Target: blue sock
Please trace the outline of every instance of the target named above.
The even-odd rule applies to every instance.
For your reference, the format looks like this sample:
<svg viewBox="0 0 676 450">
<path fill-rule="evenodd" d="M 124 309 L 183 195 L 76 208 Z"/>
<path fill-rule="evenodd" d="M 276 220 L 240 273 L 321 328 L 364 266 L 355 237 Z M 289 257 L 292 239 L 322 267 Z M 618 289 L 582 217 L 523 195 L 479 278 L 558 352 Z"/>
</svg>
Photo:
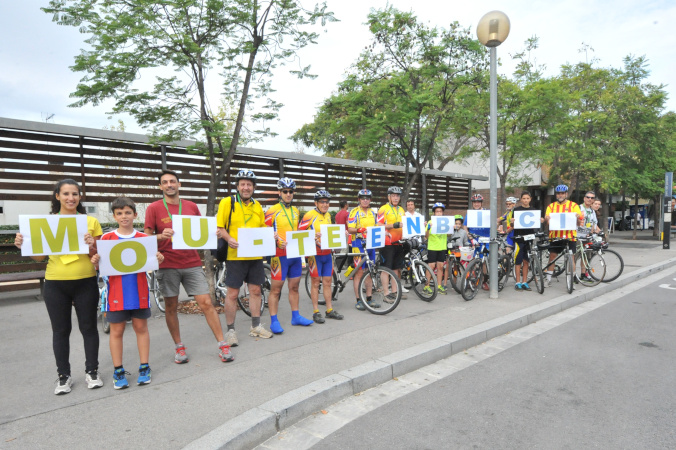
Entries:
<svg viewBox="0 0 676 450">
<path fill-rule="evenodd" d="M 308 319 L 304 317 L 299 314 L 299 311 L 292 311 L 292 318 L 291 323 L 294 327 L 299 325 L 304 326 L 308 326 L 313 324 L 313 320 Z"/>
<path fill-rule="evenodd" d="M 299 311 L 292 311 L 292 319 L 294 319 L 300 316 Z"/>
<path fill-rule="evenodd" d="M 271 315 L 271 320 L 270 329 L 272 333 L 276 334 L 280 334 L 284 331 L 277 317 L 277 315 Z"/>
</svg>

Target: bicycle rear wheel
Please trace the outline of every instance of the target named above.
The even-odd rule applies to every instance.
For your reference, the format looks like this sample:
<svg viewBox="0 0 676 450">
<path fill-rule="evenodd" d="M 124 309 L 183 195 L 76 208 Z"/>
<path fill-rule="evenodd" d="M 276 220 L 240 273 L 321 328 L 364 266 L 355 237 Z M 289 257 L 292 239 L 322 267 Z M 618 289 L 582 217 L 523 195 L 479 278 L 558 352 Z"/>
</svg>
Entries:
<svg viewBox="0 0 676 450">
<path fill-rule="evenodd" d="M 498 263 L 498 291 L 502 291 L 505 285 L 509 275 L 511 271 L 510 262 L 510 255 L 504 255 L 499 258 Z"/>
<path fill-rule="evenodd" d="M 573 290 L 573 278 L 574 274 L 573 261 L 572 255 L 567 251 L 564 258 L 564 268 L 566 280 L 566 285 L 568 293 L 571 294 Z"/>
<path fill-rule="evenodd" d="M 605 249 L 607 250 L 602 250 L 601 254 L 605 262 L 606 271 L 605 276 L 602 280 L 604 282 L 610 282 L 616 280 L 623 272 L 624 267 L 624 263 L 623 259 L 620 254 L 613 250 Z"/>
<path fill-rule="evenodd" d="M 541 264 L 539 258 L 531 258 L 532 262 L 531 269 L 531 274 L 533 282 L 535 283 L 536 289 L 539 294 L 543 294 L 544 290 L 544 276 Z"/>
<path fill-rule="evenodd" d="M 155 270 L 147 275 L 148 279 L 150 293 L 153 297 L 156 304 L 158 308 L 161 312 L 165 312 L 165 304 L 164 297 L 160 289 Z"/>
<path fill-rule="evenodd" d="M 465 301 L 471 301 L 475 296 L 480 288 L 483 277 L 482 268 L 482 263 L 481 259 L 476 259 L 471 261 L 459 282 L 460 292 Z"/>
<path fill-rule="evenodd" d="M 586 252 L 583 254 L 578 254 L 577 260 L 579 260 L 581 271 L 580 283 L 588 287 L 592 287 L 598 285 L 604 278 L 606 271 L 604 258 L 596 253 Z"/>
<path fill-rule="evenodd" d="M 464 272 L 461 264 L 455 259 L 449 259 L 449 277 L 451 285 L 456 292 L 460 294 L 461 292 L 458 286 L 459 280 L 461 280 Z"/>
<path fill-rule="evenodd" d="M 372 313 L 378 315 L 384 315 L 393 311 L 398 305 L 402 296 L 401 283 L 395 272 L 388 268 L 381 266 L 376 268 L 364 270 L 361 278 L 358 283 L 358 291 L 362 302 L 367 310 Z M 396 286 L 396 294 L 393 298 L 384 296 L 384 284 L 382 280 L 383 276 L 388 286 Z M 367 288 L 371 286 L 371 301 L 367 303 Z"/>
<path fill-rule="evenodd" d="M 305 287 L 307 295 L 311 298 L 312 281 L 312 277 L 310 275 L 309 270 L 305 276 Z M 323 285 L 320 281 L 319 285 L 319 289 L 318 294 L 319 292 L 318 301 L 319 305 L 325 305 L 325 301 L 323 295 Z M 331 285 L 333 290 L 337 283 L 337 276 L 334 269 L 332 273 L 332 283 Z M 334 296 L 331 301 L 335 301 L 337 300 Z"/>
<path fill-rule="evenodd" d="M 433 301 L 436 297 L 438 293 L 437 278 L 429 266 L 429 265 L 421 261 L 413 261 L 412 268 L 410 275 L 410 282 L 414 291 L 418 297 L 422 300 L 429 302 Z M 428 282 L 428 276 L 430 281 Z"/>
</svg>

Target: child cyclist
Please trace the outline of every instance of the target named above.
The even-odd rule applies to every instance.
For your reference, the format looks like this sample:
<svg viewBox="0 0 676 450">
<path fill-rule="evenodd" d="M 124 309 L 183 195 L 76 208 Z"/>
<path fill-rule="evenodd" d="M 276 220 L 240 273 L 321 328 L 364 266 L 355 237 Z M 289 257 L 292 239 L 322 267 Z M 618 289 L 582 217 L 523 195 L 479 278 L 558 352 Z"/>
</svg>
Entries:
<svg viewBox="0 0 676 450">
<path fill-rule="evenodd" d="M 123 353 L 123 337 L 127 320 L 131 319 L 133 328 L 136 334 L 140 360 L 139 375 L 137 379 L 137 385 L 145 385 L 151 383 L 151 370 L 148 363 L 150 342 L 147 324 L 147 320 L 151 315 L 149 292 L 145 272 L 125 275 L 112 275 L 108 277 L 108 297 L 106 303 L 106 317 L 110 325 L 110 349 L 114 367 L 113 379 L 114 383 L 114 389 L 123 389 L 129 386 L 126 376 L 130 373 L 125 371 L 122 361 Z M 134 220 L 137 216 L 135 203 L 127 197 L 119 197 L 112 202 L 111 209 L 119 228 L 102 236 L 102 240 L 116 240 L 146 237 L 146 234 L 136 231 L 133 227 Z M 95 254 L 91 259 L 92 264 L 98 264 L 101 255 Z M 156 256 L 160 264 L 164 258 L 159 251 Z"/>
<path fill-rule="evenodd" d="M 428 255 L 428 264 L 433 272 L 436 269 L 438 284 L 439 293 L 446 294 L 447 272 L 446 262 L 447 256 L 447 250 L 448 234 L 430 234 L 431 224 L 428 224 L 426 232 Z M 445 204 L 437 202 L 432 207 L 433 215 L 440 216 L 444 215 Z M 434 291 L 429 285 L 422 289 L 426 292 Z"/>
<path fill-rule="evenodd" d="M 514 219 L 513 210 L 518 200 L 514 197 L 509 197 L 505 199 L 507 210 L 505 214 L 498 218 L 498 233 L 508 233 L 506 240 L 506 250 L 508 253 L 512 251 L 514 247 L 514 227 L 513 229 Z"/>
<path fill-rule="evenodd" d="M 539 225 L 534 229 L 530 228 L 518 229 L 514 229 L 514 240 L 516 244 L 515 253 L 515 290 L 520 291 L 520 290 L 531 291 L 531 289 L 527 282 L 528 278 L 529 264 L 529 256 L 531 241 L 524 240 L 522 236 L 532 234 L 539 230 Z M 523 191 L 520 197 L 520 205 L 513 209 L 514 212 L 523 211 L 535 211 L 539 209 L 531 206 L 532 195 L 527 191 Z M 522 266 L 521 270 L 518 269 Z"/>
</svg>

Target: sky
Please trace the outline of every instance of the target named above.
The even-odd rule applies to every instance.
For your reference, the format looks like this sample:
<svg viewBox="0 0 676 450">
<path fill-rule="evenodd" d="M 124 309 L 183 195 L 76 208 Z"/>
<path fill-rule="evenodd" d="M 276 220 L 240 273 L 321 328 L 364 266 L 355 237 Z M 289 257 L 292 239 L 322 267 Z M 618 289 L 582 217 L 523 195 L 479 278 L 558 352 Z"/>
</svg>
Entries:
<svg viewBox="0 0 676 450">
<path fill-rule="evenodd" d="M 490 0 L 470 2 L 453 0 L 390 0 L 390 4 L 401 10 L 414 12 L 420 20 L 432 26 L 447 27 L 453 20 L 474 31 L 477 23 L 486 12 L 497 9 L 507 13 L 511 23 L 510 35 L 497 51 L 502 64 L 497 70 L 508 77 L 514 68 L 509 55 L 522 50 L 526 39 L 537 35 L 541 47 L 532 54 L 537 63 L 546 65 L 545 76 L 557 75 L 561 65 L 596 58 L 600 67 L 622 67 L 622 60 L 626 55 L 647 56 L 651 70 L 650 83 L 664 85 L 669 97 L 666 110 L 676 111 L 676 89 L 672 81 L 676 68 L 676 36 L 671 25 L 676 23 L 676 2 L 643 0 L 576 0 L 556 1 Z M 110 116 L 111 103 L 79 108 L 67 107 L 74 99 L 69 97 L 82 75 L 69 69 L 87 37 L 73 27 L 59 26 L 51 21 L 51 16 L 39 10 L 49 2 L 34 0 L 2 0 L 0 8 L 0 117 L 44 122 L 48 116 L 51 123 L 100 129 L 115 126 L 123 119 L 127 132 L 147 133 L 130 117 L 122 115 Z M 278 119 L 265 124 L 279 135 L 250 146 L 271 150 L 296 152 L 299 147 L 288 138 L 304 124 L 312 121 L 317 108 L 336 88 L 347 70 L 370 41 L 370 33 L 364 24 L 370 8 L 382 8 L 386 2 L 373 0 L 326 0 L 328 7 L 341 22 L 327 24 L 316 44 L 299 52 L 301 66 L 311 65 L 311 71 L 319 78 L 299 80 L 287 72 L 297 66 L 277 69 L 273 77 L 274 99 L 284 104 Z M 594 49 L 586 54 L 578 52 L 584 42 Z M 302 0 L 303 5 L 310 8 L 315 1 Z"/>
</svg>

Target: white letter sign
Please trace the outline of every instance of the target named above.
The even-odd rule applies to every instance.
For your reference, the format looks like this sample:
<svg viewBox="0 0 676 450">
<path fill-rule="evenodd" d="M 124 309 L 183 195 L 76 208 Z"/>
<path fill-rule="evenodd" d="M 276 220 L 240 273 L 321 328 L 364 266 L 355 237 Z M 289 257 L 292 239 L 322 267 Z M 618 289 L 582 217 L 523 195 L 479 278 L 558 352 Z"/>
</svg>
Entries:
<svg viewBox="0 0 676 450">
<path fill-rule="evenodd" d="M 19 215 L 19 222 L 20 232 L 23 237 L 23 243 L 21 249 L 22 256 L 57 255 L 76 254 L 89 254 L 89 247 L 84 241 L 84 236 L 87 232 L 87 215 Z"/>
<path fill-rule="evenodd" d="M 385 246 L 385 241 L 386 231 L 384 226 L 377 226 L 373 227 L 367 227 L 366 245 L 366 249 L 371 249 L 380 248 Z"/>
<path fill-rule="evenodd" d="M 321 249 L 324 250 L 341 249 L 347 247 L 346 233 L 345 224 L 320 224 L 320 233 Z"/>
<path fill-rule="evenodd" d="M 491 223 L 490 210 L 467 210 L 467 226 L 471 228 L 490 228 Z"/>
<path fill-rule="evenodd" d="M 303 231 L 290 231 L 286 233 L 286 248 L 287 258 L 294 258 L 306 256 L 312 256 L 316 255 L 315 232 L 314 230 L 305 230 Z"/>
<path fill-rule="evenodd" d="M 549 227 L 550 231 L 569 230 L 577 230 L 578 215 L 575 213 L 550 213 Z"/>
<path fill-rule="evenodd" d="M 264 227 L 260 228 L 239 228 L 237 239 L 239 245 L 237 249 L 237 257 L 248 257 L 252 258 L 276 255 L 276 248 L 274 234 L 274 229 L 271 227 Z"/>
<path fill-rule="evenodd" d="M 402 237 L 405 238 L 422 235 L 424 234 L 423 225 L 423 216 L 416 216 L 414 217 L 402 217 Z"/>
<path fill-rule="evenodd" d="M 452 234 L 454 231 L 453 227 L 455 218 L 452 216 L 432 216 L 430 220 L 430 234 Z"/>
<path fill-rule="evenodd" d="M 541 212 L 538 210 L 528 210 L 524 211 L 514 211 L 514 229 L 539 229 L 541 224 Z"/>
<path fill-rule="evenodd" d="M 216 232 L 217 226 L 216 217 L 209 217 L 182 215 L 174 215 L 172 219 L 172 225 L 174 232 L 172 240 L 172 248 L 176 250 L 186 250 L 217 249 L 217 237 Z"/>
<path fill-rule="evenodd" d="M 112 240 L 97 240 L 97 251 L 100 256 L 99 266 L 101 275 L 107 276 L 114 275 L 125 275 L 159 269 L 159 264 L 156 256 L 157 250 L 157 237 L 148 237 Z"/>
</svg>

